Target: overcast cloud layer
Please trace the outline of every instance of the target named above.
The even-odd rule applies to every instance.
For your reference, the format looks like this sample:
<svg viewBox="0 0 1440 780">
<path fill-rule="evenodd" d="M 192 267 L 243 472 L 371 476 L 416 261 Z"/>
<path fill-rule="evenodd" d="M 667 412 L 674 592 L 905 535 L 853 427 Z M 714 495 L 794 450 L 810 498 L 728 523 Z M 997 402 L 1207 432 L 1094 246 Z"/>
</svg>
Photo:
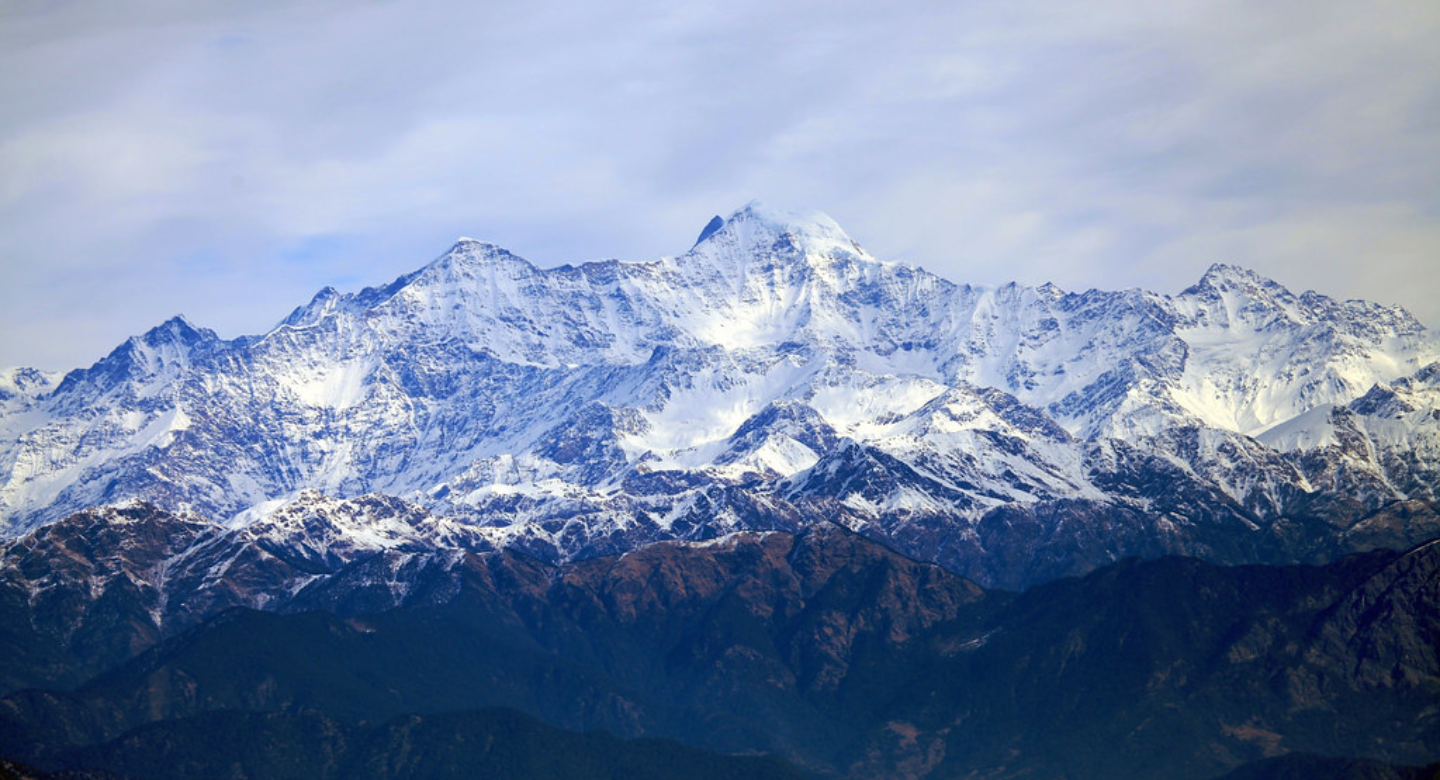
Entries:
<svg viewBox="0 0 1440 780">
<path fill-rule="evenodd" d="M 125 338 L 180 312 L 227 337 L 264 331 L 326 284 L 352 290 L 418 268 L 463 234 L 499 243 L 543 266 L 608 257 L 640 261 L 685 251 L 707 220 L 757 198 L 786 207 L 827 211 L 876 256 L 913 262 L 960 283 L 1054 282 L 1067 289 L 1141 287 L 1177 293 L 1217 260 L 1249 266 L 1291 287 L 1403 305 L 1433 327 L 1440 321 L 1440 2 L 1115 2 L 834 2 L 301 3 L 0 1 L 0 364 L 64 369 L 91 363 Z"/>
</svg>

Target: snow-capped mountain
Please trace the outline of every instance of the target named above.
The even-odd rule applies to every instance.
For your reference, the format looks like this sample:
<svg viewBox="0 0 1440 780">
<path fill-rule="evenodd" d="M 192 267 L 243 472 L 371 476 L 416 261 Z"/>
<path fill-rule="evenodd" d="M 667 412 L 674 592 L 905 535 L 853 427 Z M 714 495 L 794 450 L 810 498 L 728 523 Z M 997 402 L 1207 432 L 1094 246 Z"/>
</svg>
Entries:
<svg viewBox="0 0 1440 780">
<path fill-rule="evenodd" d="M 705 538 L 744 528 L 792 529 L 821 520 L 837 521 L 988 583 L 1018 584 L 1078 571 L 1123 555 L 1189 552 L 1228 560 L 1322 558 L 1352 526 L 1397 500 L 1434 500 L 1440 453 L 1434 380 L 1440 343 L 1403 309 L 1297 294 L 1240 268 L 1216 265 L 1196 285 L 1174 296 L 1139 291 L 1066 293 L 1052 285 L 988 289 L 954 284 L 916 267 L 875 259 L 823 214 L 789 214 L 754 203 L 708 228 L 690 252 L 650 262 L 605 261 L 542 270 L 496 246 L 466 239 L 430 264 L 387 285 L 345 294 L 327 288 L 266 334 L 227 341 L 179 317 L 128 341 L 94 366 L 59 377 L 19 368 L 0 374 L 0 521 L 13 537 L 87 508 L 135 498 L 234 528 L 275 521 L 304 490 L 344 499 L 369 494 L 393 495 L 443 521 L 448 537 L 567 559 L 627 549 L 661 538 Z M 382 532 L 375 518 L 337 531 L 346 538 Z"/>
</svg>

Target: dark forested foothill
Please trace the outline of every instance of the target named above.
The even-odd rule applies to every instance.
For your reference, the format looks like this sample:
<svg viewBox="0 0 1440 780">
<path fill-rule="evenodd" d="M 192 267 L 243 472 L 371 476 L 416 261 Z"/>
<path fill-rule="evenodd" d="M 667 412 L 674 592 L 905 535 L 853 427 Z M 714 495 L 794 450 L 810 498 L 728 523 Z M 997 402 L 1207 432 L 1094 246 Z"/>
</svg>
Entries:
<svg viewBox="0 0 1440 780">
<path fill-rule="evenodd" d="M 741 533 L 703 544 L 660 543 L 623 555 L 556 566 L 512 552 L 473 553 L 415 564 L 409 595 L 398 605 L 372 599 L 375 572 L 395 570 L 383 557 L 362 560 L 297 597 L 282 613 L 227 607 L 72 688 L 14 690 L 0 702 L 0 755 L 45 771 L 92 767 L 138 779 L 213 775 L 217 762 L 244 769 L 234 777 L 434 777 L 485 761 L 537 776 L 598 766 L 637 778 L 640 765 L 701 778 L 690 762 L 750 762 L 739 776 L 796 776 L 797 771 L 856 778 L 1210 778 L 1285 753 L 1340 756 L 1400 766 L 1424 766 L 1440 757 L 1440 544 L 1351 556 L 1324 566 L 1218 566 L 1190 559 L 1131 560 L 1019 593 L 986 590 L 933 564 L 919 563 L 837 527 L 816 526 L 799 533 Z M 771 754 L 776 759 L 702 757 L 694 749 L 721 754 Z M 3 663 L 22 666 L 34 660 L 20 652 Z"/>
</svg>

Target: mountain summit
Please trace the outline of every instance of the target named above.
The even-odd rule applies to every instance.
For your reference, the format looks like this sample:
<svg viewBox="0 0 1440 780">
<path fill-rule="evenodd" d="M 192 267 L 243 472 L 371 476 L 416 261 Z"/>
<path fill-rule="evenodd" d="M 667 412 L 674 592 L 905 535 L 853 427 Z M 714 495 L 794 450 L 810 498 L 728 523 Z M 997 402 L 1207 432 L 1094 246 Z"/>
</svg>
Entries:
<svg viewBox="0 0 1440 780">
<path fill-rule="evenodd" d="M 668 538 L 705 539 L 741 529 L 790 529 L 834 521 L 990 584 L 1013 586 L 1086 570 L 1117 557 L 1187 551 L 1224 561 L 1318 559 L 1369 543 L 1399 543 L 1434 518 L 1424 512 L 1373 520 L 1398 502 L 1432 500 L 1440 469 L 1440 424 L 1415 407 L 1400 434 L 1364 399 L 1385 388 L 1418 387 L 1440 352 L 1434 337 L 1402 310 L 1289 290 L 1241 268 L 1217 265 L 1181 294 L 957 285 L 917 267 L 875 259 L 824 214 L 786 212 L 755 202 L 708 226 L 687 253 L 646 262 L 603 261 L 543 270 L 495 245 L 464 238 L 429 264 L 387 283 L 347 294 L 326 288 L 267 333 L 230 341 L 176 319 L 59 381 L 18 369 L 0 377 L 0 529 L 14 537 L 91 507 L 137 498 L 236 528 L 263 520 L 315 491 L 339 502 L 379 493 L 467 530 L 469 543 L 520 548 L 554 561 L 601 555 Z M 1434 403 L 1414 392 L 1406 403 Z"/>
</svg>

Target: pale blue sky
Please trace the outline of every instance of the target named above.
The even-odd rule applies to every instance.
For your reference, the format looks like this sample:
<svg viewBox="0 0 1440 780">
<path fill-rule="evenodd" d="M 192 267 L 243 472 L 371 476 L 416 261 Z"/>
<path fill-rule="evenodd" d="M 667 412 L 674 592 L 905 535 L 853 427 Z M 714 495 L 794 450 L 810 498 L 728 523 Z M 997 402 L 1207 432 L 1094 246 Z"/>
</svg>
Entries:
<svg viewBox="0 0 1440 780">
<path fill-rule="evenodd" d="M 1431 2 L 895 2 L 277 3 L 12 0 L 0 6 L 0 364 L 63 369 L 91 363 L 121 341 L 179 312 L 227 337 L 265 330 L 327 283 L 346 290 L 384 281 L 426 263 L 462 234 L 497 242 L 543 266 L 608 257 L 642 260 L 685 251 L 708 219 L 757 198 L 788 208 L 825 210 L 878 257 L 911 261 L 960 283 L 1054 282 L 1068 289 L 1142 287 L 1177 293 L 1217 260 L 1249 266 L 1293 288 L 1402 304 L 1429 324 L 1440 326 L 1440 3 Z"/>
</svg>

